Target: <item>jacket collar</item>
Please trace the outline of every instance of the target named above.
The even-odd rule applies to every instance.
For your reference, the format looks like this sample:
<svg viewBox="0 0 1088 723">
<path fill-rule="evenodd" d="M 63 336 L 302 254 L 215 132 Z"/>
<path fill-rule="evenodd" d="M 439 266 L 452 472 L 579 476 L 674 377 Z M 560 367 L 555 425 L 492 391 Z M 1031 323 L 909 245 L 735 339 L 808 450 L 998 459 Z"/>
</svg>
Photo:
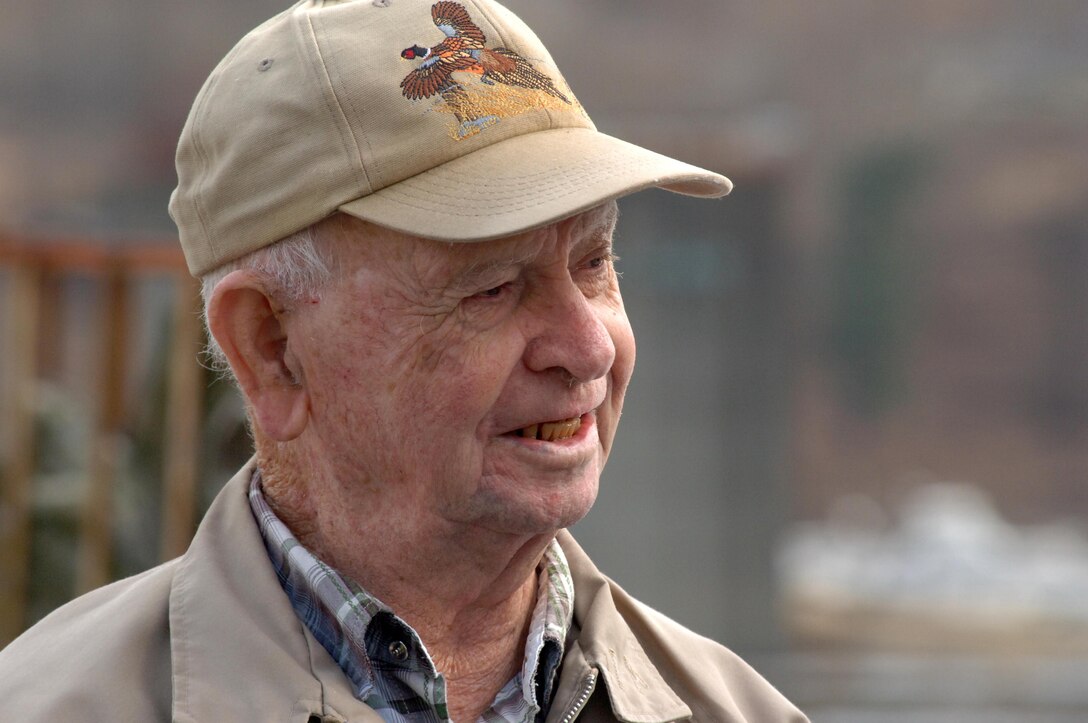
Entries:
<svg viewBox="0 0 1088 723">
<path fill-rule="evenodd" d="M 381 722 L 377 713 L 354 698 L 347 677 L 297 618 L 274 573 L 246 496 L 255 463 L 252 459 L 226 485 L 205 516 L 174 577 L 170 598 L 170 628 L 173 686 L 173 720 L 188 723 L 221 720 L 270 720 L 307 721 L 312 714 L 333 721 Z M 617 607 L 610 583 L 566 530 L 556 536 L 568 560 L 575 587 L 575 622 L 577 638 L 563 663 L 563 678 L 579 678 L 592 667 L 601 672 L 616 719 L 636 723 L 660 723 L 690 718 L 691 711 L 670 688 L 653 665 Z"/>
<path fill-rule="evenodd" d="M 624 617 L 613 594 L 613 583 L 603 575 L 569 533 L 564 530 L 556 536 L 567 557 L 575 587 L 575 623 L 579 628 L 576 644 L 580 651 L 569 660 L 564 658 L 564 666 L 574 665 L 579 656 L 584 657 L 586 667 L 598 669 L 604 680 L 613 712 L 617 719 L 634 723 L 659 723 L 688 719 L 693 713 L 664 680 L 641 646 Z"/>
<path fill-rule="evenodd" d="M 256 462 L 252 460 L 224 487 L 204 518 L 189 549 L 179 563 L 170 595 L 170 628 L 173 675 L 173 721 L 262 720 L 306 721 L 313 715 L 332 720 L 379 721 L 379 716 L 352 696 L 348 680 L 295 615 L 276 578 L 245 495 Z"/>
</svg>

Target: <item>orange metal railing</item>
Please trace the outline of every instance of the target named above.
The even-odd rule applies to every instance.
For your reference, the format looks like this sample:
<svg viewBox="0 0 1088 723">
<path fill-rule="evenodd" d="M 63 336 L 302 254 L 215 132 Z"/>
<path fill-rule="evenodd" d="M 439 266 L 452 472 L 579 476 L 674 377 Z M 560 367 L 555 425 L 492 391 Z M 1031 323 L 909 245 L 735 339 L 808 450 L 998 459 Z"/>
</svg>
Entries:
<svg viewBox="0 0 1088 723">
<path fill-rule="evenodd" d="M 82 592 L 111 581 L 110 565 L 113 552 L 113 507 L 124 418 L 124 381 L 129 361 L 125 352 L 130 334 L 130 292 L 133 281 L 147 275 L 169 276 L 173 322 L 167 366 L 167 394 L 164 424 L 160 556 L 166 560 L 184 551 L 194 529 L 197 499 L 197 466 L 203 378 L 197 360 L 202 343 L 197 283 L 190 277 L 178 247 L 160 243 L 146 243 L 111 246 L 92 239 L 33 239 L 0 234 L 0 272 L 5 279 L 0 318 L 6 369 L 0 399 L 0 432 L 6 453 L 0 513 L 0 647 L 21 632 L 26 620 L 33 512 L 32 506 L 35 451 L 34 408 L 42 360 L 39 353 L 45 335 L 67 333 L 47 292 L 56 281 L 75 276 L 94 278 L 103 290 L 98 334 L 92 334 L 103 373 L 95 380 L 97 400 L 79 526 L 79 555 L 76 567 L 76 592 Z"/>
</svg>

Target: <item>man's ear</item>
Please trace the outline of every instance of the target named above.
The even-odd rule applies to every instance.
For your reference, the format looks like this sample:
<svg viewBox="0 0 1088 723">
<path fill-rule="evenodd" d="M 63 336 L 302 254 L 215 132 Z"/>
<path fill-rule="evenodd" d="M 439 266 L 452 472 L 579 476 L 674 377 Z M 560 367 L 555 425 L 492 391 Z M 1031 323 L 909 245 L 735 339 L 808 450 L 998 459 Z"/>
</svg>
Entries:
<svg viewBox="0 0 1088 723">
<path fill-rule="evenodd" d="M 288 334 L 281 311 L 276 306 L 260 276 L 249 270 L 238 270 L 229 274 L 216 285 L 208 305 L 208 322 L 210 331 L 223 351 L 252 412 L 253 422 L 268 437 L 276 441 L 288 441 L 300 435 L 308 423 L 309 399 L 302 376 L 289 356 Z"/>
</svg>

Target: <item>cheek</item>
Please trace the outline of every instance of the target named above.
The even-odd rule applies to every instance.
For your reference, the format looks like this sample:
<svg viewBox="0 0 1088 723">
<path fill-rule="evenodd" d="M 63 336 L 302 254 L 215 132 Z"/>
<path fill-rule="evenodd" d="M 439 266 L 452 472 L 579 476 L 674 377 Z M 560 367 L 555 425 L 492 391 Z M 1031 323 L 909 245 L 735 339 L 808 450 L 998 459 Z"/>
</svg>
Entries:
<svg viewBox="0 0 1088 723">
<path fill-rule="evenodd" d="M 412 364 L 412 383 L 410 406 L 423 416 L 425 423 L 440 424 L 450 430 L 475 433 L 499 402 L 521 359 L 518 342 L 520 337 L 509 329 L 497 329 L 470 337 L 421 340 L 416 356 L 411 360 L 404 360 L 406 365 Z M 463 442 L 463 435 L 455 435 Z"/>
<path fill-rule="evenodd" d="M 610 389 L 609 409 L 610 413 L 607 419 L 600 419 L 602 439 L 606 453 L 610 450 L 618 425 L 628 384 L 632 376 L 635 363 L 636 347 L 633 332 L 624 312 L 619 310 L 608 325 L 609 333 L 615 349 L 615 358 L 609 375 Z"/>
<path fill-rule="evenodd" d="M 610 335 L 615 349 L 615 358 L 611 372 L 611 377 L 614 401 L 621 405 L 624 393 L 633 373 L 636 355 L 636 347 L 633 331 L 625 312 L 621 307 L 613 316 L 608 326 Z"/>
<path fill-rule="evenodd" d="M 372 300 L 352 296 L 336 303 L 328 303 L 305 337 L 304 352 L 308 357 L 307 382 L 310 388 L 312 413 L 319 435 L 328 442 L 339 440 L 341 444 L 356 445 L 359 439 L 375 438 L 383 432 L 384 421 L 390 419 L 390 409 L 386 402 L 394 398 L 409 385 L 403 374 L 405 368 L 394 363 L 395 350 L 389 346 L 380 317 L 371 311 L 375 306 Z"/>
</svg>

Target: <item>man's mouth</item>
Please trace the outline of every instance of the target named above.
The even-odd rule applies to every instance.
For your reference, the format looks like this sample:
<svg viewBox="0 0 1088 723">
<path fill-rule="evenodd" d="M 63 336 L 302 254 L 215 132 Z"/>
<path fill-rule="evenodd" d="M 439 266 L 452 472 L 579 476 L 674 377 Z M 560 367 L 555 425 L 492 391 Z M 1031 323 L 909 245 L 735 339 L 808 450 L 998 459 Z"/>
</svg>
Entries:
<svg viewBox="0 0 1088 723">
<path fill-rule="evenodd" d="M 582 423 L 580 416 L 568 419 L 552 422 L 546 422 L 538 424 L 533 424 L 515 431 L 513 434 L 520 437 L 553 442 L 568 439 L 574 436 L 580 428 Z"/>
</svg>

